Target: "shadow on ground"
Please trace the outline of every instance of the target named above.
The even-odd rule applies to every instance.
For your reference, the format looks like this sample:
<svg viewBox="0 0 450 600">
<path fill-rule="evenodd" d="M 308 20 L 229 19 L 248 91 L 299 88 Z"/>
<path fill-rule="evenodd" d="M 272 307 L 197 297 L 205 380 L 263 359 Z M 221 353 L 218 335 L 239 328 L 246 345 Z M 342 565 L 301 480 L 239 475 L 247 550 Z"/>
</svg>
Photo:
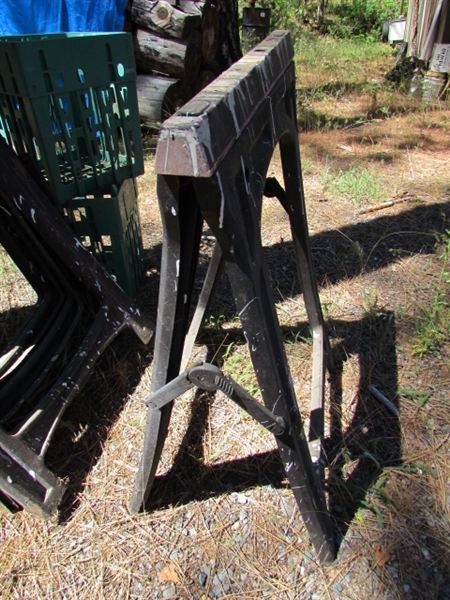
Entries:
<svg viewBox="0 0 450 600">
<path fill-rule="evenodd" d="M 377 385 L 397 406 L 397 374 L 395 326 L 393 314 L 381 312 L 351 323 L 343 321 L 329 323 L 336 337 L 341 340 L 334 346 L 335 369 L 331 377 L 331 434 L 324 444 L 330 473 L 327 484 L 333 516 L 341 537 L 345 535 L 348 526 L 370 487 L 384 468 L 400 464 L 401 457 L 400 428 L 397 416 L 385 410 L 369 391 L 369 385 Z M 203 446 L 212 399 L 211 394 L 197 391 L 192 407 L 190 422 L 171 469 L 167 474 L 156 478 L 147 509 L 152 510 L 203 500 L 229 492 L 267 485 L 279 488 L 288 486 L 281 461 L 276 450 L 213 465 L 204 464 Z M 350 424 L 343 427 L 342 373 L 347 356 L 358 355 L 360 367 L 360 381 Z M 236 331 L 230 336 L 246 343 L 241 334 Z M 345 469 L 352 462 L 352 473 L 347 475 Z M 210 347 L 210 356 L 217 350 Z"/>
<path fill-rule="evenodd" d="M 392 314 L 377 313 L 355 323 L 330 323 L 340 341 L 335 348 L 336 372 L 333 381 L 333 426 L 327 449 L 332 470 L 329 485 L 337 520 L 343 533 L 365 492 L 383 467 L 399 463 L 401 454 L 397 419 L 379 417 L 379 407 L 368 392 L 368 382 L 377 380 L 378 374 L 385 393 L 394 400 L 396 391 L 395 328 Z M 143 371 L 152 361 L 152 347 L 139 347 L 125 335 L 116 341 L 99 361 L 95 377 L 64 415 L 64 419 L 49 448 L 47 462 L 59 476 L 70 480 L 69 490 L 60 508 L 60 520 L 67 520 L 75 509 L 87 475 L 101 454 L 109 430 L 120 414 L 126 398 L 135 388 Z M 435 232 L 442 232 L 448 225 L 450 214 L 450 202 L 420 205 L 394 216 L 386 216 L 312 236 L 311 242 L 319 282 L 333 284 L 344 278 L 357 277 L 363 272 L 378 269 L 402 258 L 420 252 L 435 253 Z M 285 485 L 284 473 L 277 453 L 268 453 L 217 466 L 204 466 L 197 450 L 208 411 L 209 401 L 198 392 L 193 408 L 191 423 L 172 470 L 166 477 L 156 481 L 154 493 L 156 507 L 203 498 L 226 491 L 270 483 L 276 486 Z M 301 292 L 292 277 L 296 264 L 291 243 L 280 243 L 266 249 L 266 258 L 271 270 L 274 286 L 284 298 Z M 356 411 L 350 426 L 343 430 L 339 423 L 342 392 L 339 376 L 347 355 L 356 354 L 360 357 L 361 375 Z M 236 316 L 225 285 L 218 290 L 218 298 L 212 308 L 229 319 Z M 145 311 L 146 304 L 155 304 L 154 296 L 158 287 L 158 276 L 154 273 L 149 280 L 144 281 L 142 294 L 138 301 Z M 358 461 L 358 466 L 348 477 L 344 472 L 343 455 Z M 76 432 L 85 431 L 82 442 L 77 441 Z M 152 260 L 159 254 L 157 248 L 152 250 Z M 384 355 L 377 352 L 382 342 Z"/>
</svg>

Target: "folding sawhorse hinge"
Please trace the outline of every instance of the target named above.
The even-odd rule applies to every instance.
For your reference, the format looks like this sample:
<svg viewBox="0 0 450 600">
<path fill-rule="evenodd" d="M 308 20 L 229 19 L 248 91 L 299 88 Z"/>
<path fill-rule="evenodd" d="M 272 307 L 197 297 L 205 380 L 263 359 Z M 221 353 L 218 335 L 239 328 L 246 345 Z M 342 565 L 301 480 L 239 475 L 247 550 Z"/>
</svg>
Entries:
<svg viewBox="0 0 450 600">
<path fill-rule="evenodd" d="M 225 376 L 217 366 L 207 363 L 197 363 L 155 392 L 147 399 L 146 405 L 154 410 L 160 410 L 179 396 L 195 386 L 206 391 L 221 391 L 240 407 L 244 410 L 277 438 L 283 437 L 285 441 L 291 438 L 286 422 L 281 416 L 277 416 L 249 394 L 235 381 L 230 376 Z"/>
<path fill-rule="evenodd" d="M 186 340 L 191 300 L 203 223 L 207 223 L 216 240 L 218 250 L 215 257 L 216 271 L 223 264 L 230 282 L 242 327 L 267 412 L 265 417 L 285 429 L 280 435 L 275 434 L 282 461 L 307 529 L 321 561 L 332 561 L 336 552 L 334 531 L 317 465 L 323 432 L 325 371 L 331 360 L 317 289 L 313 273 L 303 192 L 296 116 L 293 47 L 289 32 L 275 31 L 162 125 L 157 146 L 155 168 L 158 175 L 158 195 L 163 226 L 163 249 L 152 383 L 143 451 L 130 507 L 133 512 L 145 508 L 168 429 L 173 401 L 154 406 L 154 393 L 167 385 L 166 392 L 186 377 L 182 372 L 189 352 L 183 352 L 195 336 L 195 327 Z M 300 280 L 313 341 L 311 410 L 309 442 L 303 431 L 303 425 L 293 387 L 261 242 L 261 210 L 268 168 L 277 143 L 280 149 L 285 188 L 275 192 L 289 218 Z M 201 295 L 201 311 L 213 292 L 214 273 L 205 283 L 206 292 Z M 189 383 L 193 383 L 193 371 L 187 371 Z M 252 410 L 259 408 L 250 402 Z"/>
</svg>

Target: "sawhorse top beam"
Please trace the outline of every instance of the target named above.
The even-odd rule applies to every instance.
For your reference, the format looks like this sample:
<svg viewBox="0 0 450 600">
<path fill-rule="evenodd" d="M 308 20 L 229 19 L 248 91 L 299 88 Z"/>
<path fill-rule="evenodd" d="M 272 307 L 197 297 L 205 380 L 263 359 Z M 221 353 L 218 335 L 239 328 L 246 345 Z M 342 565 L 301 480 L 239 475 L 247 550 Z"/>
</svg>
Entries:
<svg viewBox="0 0 450 600">
<path fill-rule="evenodd" d="M 261 105 L 266 102 L 275 87 L 292 63 L 294 57 L 292 44 L 288 32 L 276 31 L 204 89 L 174 115 L 165 121 L 161 126 L 155 158 L 155 170 L 157 174 L 197 177 L 210 177 L 250 122 Z"/>
</svg>

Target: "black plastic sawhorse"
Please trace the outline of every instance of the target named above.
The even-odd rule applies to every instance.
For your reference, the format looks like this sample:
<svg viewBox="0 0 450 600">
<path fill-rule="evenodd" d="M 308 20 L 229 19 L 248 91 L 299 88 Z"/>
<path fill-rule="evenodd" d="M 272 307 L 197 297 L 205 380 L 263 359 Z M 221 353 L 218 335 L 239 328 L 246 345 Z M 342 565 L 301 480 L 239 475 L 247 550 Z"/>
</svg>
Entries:
<svg viewBox="0 0 450 600">
<path fill-rule="evenodd" d="M 160 131 L 155 163 L 158 176 L 158 193 L 163 224 L 163 252 L 151 395 L 147 401 L 148 413 L 143 451 L 130 507 L 135 512 L 145 508 L 167 432 L 174 397 L 194 385 L 206 389 L 221 389 L 275 435 L 286 473 L 320 561 L 333 561 L 336 552 L 334 531 L 328 511 L 320 474 L 320 444 L 323 433 L 325 369 L 330 360 L 328 343 L 312 267 L 301 174 L 295 102 L 295 80 L 292 43 L 289 32 L 277 30 L 164 123 Z M 305 435 L 291 379 L 262 248 L 260 228 L 262 200 L 265 189 L 267 172 L 274 149 L 279 142 L 285 187 L 277 195 L 289 217 L 295 248 L 299 275 L 313 338 L 312 397 L 309 441 Z M 208 224 L 217 241 L 229 280 L 265 406 L 259 403 L 211 364 L 197 365 L 180 374 L 203 221 Z"/>
<path fill-rule="evenodd" d="M 35 515 L 46 518 L 56 509 L 66 489 L 65 483 L 56 476 L 45 463 L 46 451 L 64 412 L 93 371 L 100 354 L 123 329 L 131 329 L 144 344 L 151 339 L 154 328 L 151 322 L 119 287 L 78 239 L 63 218 L 45 186 L 28 170 L 0 135 L 0 242 L 35 291 L 37 298 L 36 304 L 21 324 L 5 348 L 0 348 L 0 492 L 9 505 L 23 507 Z"/>
</svg>

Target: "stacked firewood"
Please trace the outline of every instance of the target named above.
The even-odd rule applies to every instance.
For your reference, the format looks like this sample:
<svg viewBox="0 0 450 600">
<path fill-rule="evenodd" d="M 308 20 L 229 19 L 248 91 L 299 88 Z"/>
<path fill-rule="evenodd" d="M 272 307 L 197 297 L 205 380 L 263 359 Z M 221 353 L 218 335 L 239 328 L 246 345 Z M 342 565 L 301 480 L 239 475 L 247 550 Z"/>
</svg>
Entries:
<svg viewBox="0 0 450 600">
<path fill-rule="evenodd" d="M 137 85 L 140 117 L 142 124 L 150 128 L 158 128 L 163 121 L 219 75 L 241 56 L 237 16 L 237 0 L 132 0 L 128 6 L 126 14 L 126 28 L 132 31 L 137 72 Z"/>
</svg>

